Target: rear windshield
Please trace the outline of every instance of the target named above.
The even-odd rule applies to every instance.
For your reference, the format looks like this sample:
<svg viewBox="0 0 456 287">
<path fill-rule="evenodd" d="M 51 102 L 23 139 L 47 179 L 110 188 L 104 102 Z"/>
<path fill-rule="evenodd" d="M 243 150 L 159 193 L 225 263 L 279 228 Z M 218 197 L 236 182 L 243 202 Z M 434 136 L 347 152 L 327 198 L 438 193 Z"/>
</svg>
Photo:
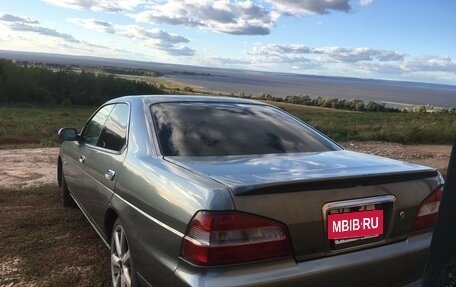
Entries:
<svg viewBox="0 0 456 287">
<path fill-rule="evenodd" d="M 307 152 L 316 152 L 332 150 L 336 149 L 335 145 L 293 118 L 275 108 L 267 106 L 250 104 L 216 103 L 193 103 L 164 103 L 152 105 L 151 110 L 162 154 L 166 156 L 216 156 Z"/>
</svg>

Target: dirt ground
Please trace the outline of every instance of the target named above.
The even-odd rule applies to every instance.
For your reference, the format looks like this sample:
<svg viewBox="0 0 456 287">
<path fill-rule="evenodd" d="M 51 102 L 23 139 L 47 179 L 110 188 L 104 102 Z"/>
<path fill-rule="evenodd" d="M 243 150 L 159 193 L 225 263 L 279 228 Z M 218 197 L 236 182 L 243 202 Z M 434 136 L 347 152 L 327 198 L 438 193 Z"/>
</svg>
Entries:
<svg viewBox="0 0 456 287">
<path fill-rule="evenodd" d="M 350 150 L 369 153 L 381 156 L 424 165 L 434 167 L 441 171 L 444 175 L 446 173 L 451 153 L 452 145 L 405 145 L 396 143 L 378 142 L 347 142 L 342 144 L 343 147 Z"/>
<path fill-rule="evenodd" d="M 0 189 L 23 189 L 34 188 L 45 184 L 56 183 L 56 168 L 58 152 L 59 148 L 39 148 L 35 149 L 16 149 L 0 150 L 0 158 L 1 162 L 0 167 Z"/>
<path fill-rule="evenodd" d="M 0 150 L 0 157 L 1 161 L 0 170 L 0 189 L 13 189 L 18 190 L 32 188 L 41 186 L 45 184 L 56 184 L 56 165 L 58 153 L 58 148 L 38 148 L 36 149 L 18 149 Z M 342 144 L 346 149 L 350 150 L 359 151 L 406 161 L 418 163 L 434 167 L 445 173 L 449 161 L 451 150 L 451 145 L 404 145 L 395 143 L 375 142 L 347 142 Z"/>
<path fill-rule="evenodd" d="M 0 218 L 0 228 L 5 227 L 9 233 L 4 235 L 2 240 L 11 240 L 4 245 L 6 258 L 0 261 L 0 287 L 62 286 L 62 282 L 67 286 L 110 286 L 110 281 L 106 251 L 95 233 L 87 223 L 80 212 L 76 210 L 66 210 L 61 208 L 56 186 L 56 165 L 58 153 L 58 148 L 40 148 L 36 149 L 18 149 L 0 150 L 0 190 L 5 205 L 0 204 L 0 214 L 5 216 Z M 445 173 L 451 153 L 451 145 L 403 145 L 394 143 L 374 142 L 347 142 L 342 144 L 346 149 L 365 152 L 387 157 L 423 164 L 434 167 Z M 44 276 L 35 276 L 40 273 L 39 267 L 34 260 L 35 253 L 45 253 L 53 249 L 53 260 L 66 268 L 57 270 L 53 266 L 45 268 Z M 82 250 L 88 250 L 92 248 L 90 252 L 77 252 L 80 257 L 70 257 L 80 260 L 73 266 L 65 260 L 67 251 L 62 245 L 72 245 L 67 242 L 71 237 L 80 243 L 71 246 L 78 246 Z M 37 228 L 33 226 L 46 226 L 45 230 Z M 98 284 L 93 285 L 93 280 L 97 280 Z M 80 268 L 87 265 L 88 270 Z M 92 273 L 87 271 L 93 269 Z"/>
</svg>

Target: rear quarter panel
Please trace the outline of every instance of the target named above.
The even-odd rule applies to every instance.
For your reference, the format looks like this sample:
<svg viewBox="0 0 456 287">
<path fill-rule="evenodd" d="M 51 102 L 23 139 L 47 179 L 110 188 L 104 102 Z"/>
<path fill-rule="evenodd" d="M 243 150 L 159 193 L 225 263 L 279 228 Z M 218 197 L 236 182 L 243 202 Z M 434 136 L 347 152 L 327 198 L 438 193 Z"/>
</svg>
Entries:
<svg viewBox="0 0 456 287">
<path fill-rule="evenodd" d="M 188 223 L 198 210 L 209 209 L 219 209 L 226 210 L 235 209 L 229 190 L 224 186 L 206 177 L 177 166 L 166 161 L 158 155 L 151 126 L 149 109 L 140 102 L 131 103 L 132 109 L 128 147 L 128 151 L 121 170 L 118 176 L 114 195 L 111 202 L 111 208 L 116 211 L 126 231 L 130 245 L 134 265 L 140 275 L 154 286 L 170 286 L 174 271 L 177 266 L 181 244 Z"/>
<path fill-rule="evenodd" d="M 198 210 L 207 209 L 218 209 L 227 210 L 234 208 L 229 191 L 203 178 L 193 178 L 193 174 L 188 174 L 180 168 L 168 164 L 157 158 L 146 161 L 131 158 L 127 156 L 122 172 L 118 179 L 115 195 L 112 200 L 112 206 L 117 211 L 127 233 L 131 248 L 132 254 L 137 271 L 149 282 L 158 286 L 169 286 L 180 255 L 180 250 L 182 239 L 186 231 L 187 224 Z"/>
</svg>

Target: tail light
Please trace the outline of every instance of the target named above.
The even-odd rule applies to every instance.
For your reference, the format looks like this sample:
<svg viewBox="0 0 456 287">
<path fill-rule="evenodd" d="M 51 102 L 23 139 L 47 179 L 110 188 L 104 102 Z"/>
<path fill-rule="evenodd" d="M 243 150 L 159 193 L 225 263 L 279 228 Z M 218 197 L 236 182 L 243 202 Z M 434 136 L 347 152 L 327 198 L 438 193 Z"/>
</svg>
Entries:
<svg viewBox="0 0 456 287">
<path fill-rule="evenodd" d="M 198 265 L 217 265 L 230 264 L 268 259 L 292 255 L 290 241 L 287 229 L 283 224 L 267 218 L 239 212 L 220 212 L 198 211 L 190 223 L 183 241 L 182 248 L 182 256 L 188 261 Z"/>
<path fill-rule="evenodd" d="M 435 225 L 441 200 L 443 195 L 443 186 L 441 186 L 433 191 L 421 204 L 416 218 L 413 224 L 412 230 L 417 230 L 422 229 L 429 228 Z"/>
</svg>

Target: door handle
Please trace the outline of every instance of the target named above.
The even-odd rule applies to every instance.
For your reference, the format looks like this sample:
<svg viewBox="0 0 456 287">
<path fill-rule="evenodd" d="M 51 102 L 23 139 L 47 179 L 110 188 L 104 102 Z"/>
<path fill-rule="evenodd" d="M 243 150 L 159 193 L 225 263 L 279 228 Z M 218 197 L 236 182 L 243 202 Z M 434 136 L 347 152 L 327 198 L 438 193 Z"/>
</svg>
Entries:
<svg viewBox="0 0 456 287">
<path fill-rule="evenodd" d="M 84 164 L 86 158 L 84 157 L 86 156 L 81 155 L 79 158 L 79 162 L 82 164 Z"/>
<path fill-rule="evenodd" d="M 110 169 L 108 169 L 105 174 L 105 178 L 110 181 L 112 181 L 114 179 L 115 175 L 115 171 L 114 171 Z"/>
</svg>

